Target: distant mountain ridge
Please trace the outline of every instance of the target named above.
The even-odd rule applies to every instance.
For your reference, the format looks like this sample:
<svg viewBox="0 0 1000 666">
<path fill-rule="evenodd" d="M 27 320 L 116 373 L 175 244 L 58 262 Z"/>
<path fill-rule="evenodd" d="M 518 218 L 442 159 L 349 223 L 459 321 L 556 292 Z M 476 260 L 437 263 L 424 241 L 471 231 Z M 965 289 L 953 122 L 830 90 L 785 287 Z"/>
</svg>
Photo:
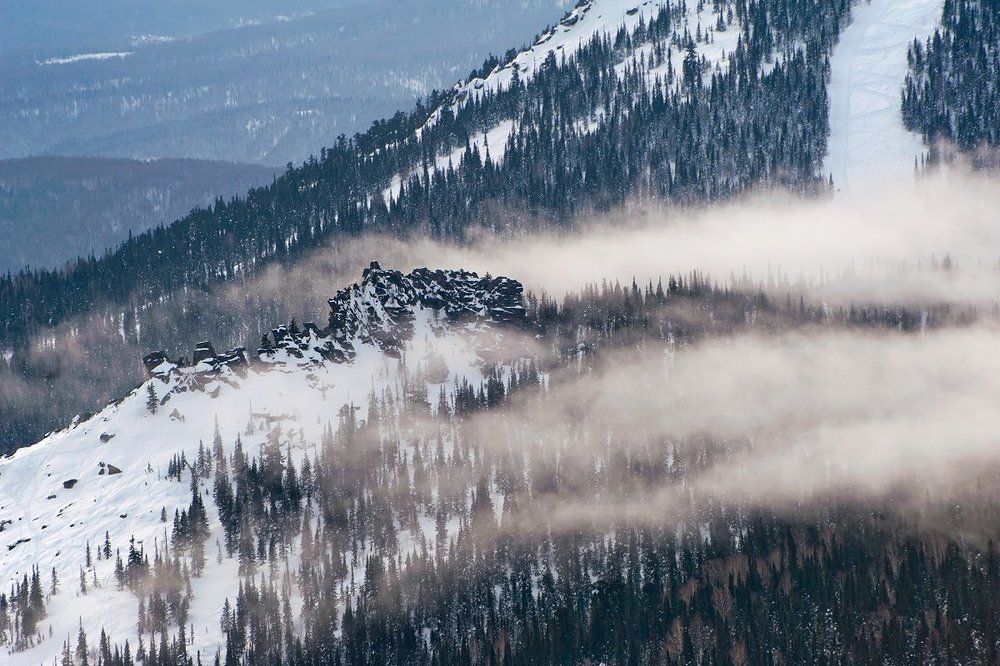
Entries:
<svg viewBox="0 0 1000 666">
<path fill-rule="evenodd" d="M 90 13 L 113 17 L 121 29 L 135 24 L 126 36 L 109 27 L 105 35 L 86 17 L 79 20 L 81 32 L 93 28 L 98 34 L 79 34 L 80 43 L 56 49 L 47 38 L 39 38 L 37 47 L 8 52 L 0 60 L 0 157 L 58 154 L 138 158 L 181 157 L 279 165 L 302 160 L 337 137 L 364 130 L 373 120 L 413 106 L 415 100 L 454 81 L 492 52 L 525 42 L 561 14 L 562 0 L 287 0 L 274 3 L 225 3 L 211 7 L 188 7 L 175 0 L 148 9 L 151 15 L 173 12 L 192 18 L 155 21 L 136 17 L 146 3 L 128 3 L 128 10 L 104 1 L 90 6 Z M 0 29 L 0 43 L 5 29 L 15 38 L 31 28 L 48 35 L 47 20 L 29 7 L 11 6 L 12 20 L 21 24 Z M 78 12 L 72 7 L 64 9 L 67 16 Z M 77 36 L 71 25 L 67 39 Z"/>
<path fill-rule="evenodd" d="M 99 255 L 125 241 L 130 234 L 139 234 L 157 225 L 168 225 L 197 207 L 209 205 L 218 198 L 226 198 L 271 181 L 277 173 L 276 169 L 254 165 L 181 159 L 164 159 L 148 161 L 79 157 L 35 157 L 0 160 L 0 272 L 17 271 L 25 267 L 51 269 L 92 254 Z"/>
</svg>

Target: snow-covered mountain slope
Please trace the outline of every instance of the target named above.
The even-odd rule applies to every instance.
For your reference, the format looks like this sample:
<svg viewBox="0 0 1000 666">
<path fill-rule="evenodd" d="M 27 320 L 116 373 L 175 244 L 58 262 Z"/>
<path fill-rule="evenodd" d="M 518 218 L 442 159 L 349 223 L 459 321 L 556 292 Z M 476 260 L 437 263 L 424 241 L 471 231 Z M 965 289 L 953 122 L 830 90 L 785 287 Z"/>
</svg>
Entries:
<svg viewBox="0 0 1000 666">
<path fill-rule="evenodd" d="M 280 428 L 294 461 L 311 454 L 304 442 L 316 442 L 345 409 L 356 410 L 362 419 L 371 392 L 413 390 L 413 381 L 426 384 L 428 402 L 435 404 L 441 387 L 464 379 L 474 384 L 483 380 L 481 353 L 503 343 L 523 322 L 521 285 L 513 280 L 478 276 L 470 272 L 417 270 L 407 275 L 372 265 L 360 282 L 332 297 L 329 328 L 280 326 L 252 362 L 241 348 L 218 356 L 208 343 L 199 344 L 192 362 L 167 359 L 161 352 L 145 357 L 151 379 L 92 417 L 0 461 L 0 585 L 9 590 L 38 566 L 44 586 L 46 613 L 30 646 L 16 651 L 7 642 L 0 658 L 3 664 L 52 664 L 67 639 L 75 646 L 81 620 L 93 647 L 103 628 L 112 643 L 136 642 L 138 601 L 131 591 L 118 589 L 115 572 L 116 553 L 125 557 L 132 543 L 152 559 L 170 539 L 171 517 L 188 507 L 192 496 L 190 483 L 167 478 L 172 459 L 183 453 L 187 461 L 196 461 L 200 444 L 210 447 L 217 431 L 229 456 L 239 436 L 246 451 L 255 454 L 275 428 Z M 221 646 L 219 616 L 226 599 L 235 600 L 239 581 L 236 559 L 223 556 L 221 524 L 207 484 L 199 489 L 205 496 L 211 534 L 205 543 L 207 560 L 204 574 L 192 579 L 188 651 L 210 661 Z M 111 545 L 111 559 L 101 553 L 106 538 Z M 58 582 L 52 595 L 53 574 Z"/>
<path fill-rule="evenodd" d="M 596 36 L 612 35 L 620 29 L 632 30 L 642 21 L 648 21 L 662 10 L 672 8 L 670 0 L 583 0 L 554 27 L 544 32 L 532 46 L 523 50 L 509 61 L 498 65 L 484 77 L 475 77 L 456 83 L 454 101 L 450 106 L 454 109 L 474 97 L 509 88 L 516 75 L 523 83 L 529 81 L 535 76 L 546 59 L 551 55 L 561 58 L 570 57 L 586 43 Z M 699 20 L 699 12 L 693 7 L 688 19 Z M 432 124 L 437 116 L 442 112 L 442 107 L 429 120 Z"/>
<path fill-rule="evenodd" d="M 824 171 L 832 175 L 835 188 L 844 192 L 861 191 L 894 183 L 908 183 L 914 175 L 914 162 L 925 150 L 919 135 L 904 129 L 900 112 L 900 93 L 907 70 L 907 46 L 917 38 L 922 44 L 940 22 L 943 0 L 864 0 L 855 6 L 853 20 L 842 35 L 831 60 L 830 109 L 831 132 Z"/>
<path fill-rule="evenodd" d="M 509 89 L 513 82 L 529 83 L 538 73 L 547 59 L 553 57 L 559 62 L 572 57 L 584 46 L 596 38 L 614 39 L 617 34 L 631 32 L 641 25 L 657 19 L 661 12 L 668 12 L 671 18 L 672 35 L 670 40 L 662 44 L 644 43 L 634 45 L 616 68 L 620 77 L 627 67 L 645 62 L 656 48 L 667 54 L 674 69 L 679 71 L 688 41 L 695 40 L 703 69 L 725 68 L 728 55 L 736 48 L 741 31 L 734 25 L 731 29 L 718 30 L 719 18 L 712 4 L 679 0 L 580 0 L 559 23 L 543 32 L 535 43 L 494 68 L 484 76 L 475 76 L 456 82 L 447 101 L 431 113 L 423 129 L 434 124 L 446 112 L 456 112 L 471 101 Z M 504 118 L 469 138 L 471 147 L 496 162 L 503 160 L 508 139 L 517 128 L 516 118 Z M 437 156 L 435 166 L 441 169 L 460 164 L 465 146 Z M 387 199 L 398 194 L 402 180 L 420 174 L 420 168 L 409 173 L 397 175 L 383 195 Z M 667 64 L 648 70 L 649 86 L 658 77 L 667 78 Z M 598 117 L 582 120 L 581 131 L 591 131 L 603 121 Z M 723 19 L 726 29 L 730 25 Z"/>
</svg>

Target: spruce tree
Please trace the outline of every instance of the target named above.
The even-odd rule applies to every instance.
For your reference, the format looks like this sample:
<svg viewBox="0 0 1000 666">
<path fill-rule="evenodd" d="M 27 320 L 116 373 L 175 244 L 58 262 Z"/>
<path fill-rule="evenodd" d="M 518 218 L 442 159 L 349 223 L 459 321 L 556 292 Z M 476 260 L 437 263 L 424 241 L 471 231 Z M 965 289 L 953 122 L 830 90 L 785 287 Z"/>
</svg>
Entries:
<svg viewBox="0 0 1000 666">
<path fill-rule="evenodd" d="M 151 381 L 147 385 L 147 392 L 146 409 L 152 414 L 156 414 L 159 404 L 157 393 Z"/>
</svg>

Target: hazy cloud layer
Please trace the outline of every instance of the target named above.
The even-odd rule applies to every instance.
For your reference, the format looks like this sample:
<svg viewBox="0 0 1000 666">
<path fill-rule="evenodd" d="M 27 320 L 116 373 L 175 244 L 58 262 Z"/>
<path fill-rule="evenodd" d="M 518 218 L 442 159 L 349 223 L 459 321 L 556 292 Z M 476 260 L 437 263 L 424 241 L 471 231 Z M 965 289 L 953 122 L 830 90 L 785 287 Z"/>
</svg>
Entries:
<svg viewBox="0 0 1000 666">
<path fill-rule="evenodd" d="M 36 358 L 47 370 L 28 379 L 0 378 L 0 393 L 13 407 L 62 402 L 71 394 L 74 410 L 95 409 L 141 377 L 140 355 L 156 348 L 169 348 L 173 354 L 186 353 L 197 340 L 210 338 L 219 349 L 246 343 L 253 349 L 262 331 L 293 317 L 326 323 L 326 300 L 337 290 L 359 279 L 361 270 L 371 260 L 405 271 L 418 266 L 470 269 L 508 275 L 524 282 L 528 288 L 556 295 L 602 280 L 643 281 L 698 270 L 721 283 L 760 284 L 780 298 L 802 291 L 808 300 L 834 304 L 879 302 L 915 304 L 948 303 L 985 309 L 996 305 L 1000 291 L 1000 183 L 976 176 L 951 173 L 924 179 L 918 189 L 887 190 L 876 198 L 807 200 L 780 193 L 760 194 L 735 202 L 692 209 L 630 207 L 586 221 L 563 234 L 540 233 L 500 237 L 487 234 L 466 245 L 372 235 L 340 239 L 287 267 L 274 266 L 255 278 L 219 286 L 213 293 L 180 293 L 152 308 L 138 308 L 139 326 L 134 334 L 119 335 L 119 323 L 92 316 L 66 323 L 35 339 Z M 72 383 L 69 392 L 57 388 Z M 947 255 L 952 268 L 943 268 Z"/>
<path fill-rule="evenodd" d="M 945 303 L 984 306 L 1000 303 L 1000 181 L 966 174 L 945 173 L 923 179 L 919 189 L 899 188 L 866 198 L 803 199 L 782 193 L 760 194 L 729 203 L 696 208 L 633 206 L 581 222 L 580 226 L 561 233 L 525 233 L 513 237 L 482 233 L 464 245 L 374 234 L 339 239 L 290 265 L 274 265 L 252 279 L 224 284 L 203 299 L 201 323 L 192 333 L 192 338 L 208 337 L 221 320 L 233 319 L 234 338 L 216 341 L 218 346 L 242 344 L 268 326 L 293 317 L 325 323 L 328 299 L 336 291 L 360 279 L 362 269 L 371 261 L 406 272 L 416 267 L 461 268 L 510 276 L 523 282 L 527 288 L 557 296 L 603 280 L 648 281 L 698 271 L 721 284 L 769 289 L 776 296 L 802 293 L 808 300 L 838 304 L 849 302 L 924 305 Z"/>
<path fill-rule="evenodd" d="M 914 334 L 825 330 L 769 336 L 751 335 L 714 339 L 675 351 L 610 353 L 579 374 L 574 371 L 553 376 L 547 396 L 525 400 L 500 413 L 486 412 L 472 426 L 473 438 L 503 447 L 509 439 L 495 434 L 521 428 L 526 447 L 559 454 L 559 468 L 567 486 L 584 490 L 540 499 L 545 522 L 571 528 L 585 523 L 631 521 L 660 523 L 682 517 L 692 497 L 772 509 L 797 508 L 831 500 L 891 502 L 896 508 L 942 506 L 955 501 L 993 496 L 1000 484 L 1000 332 L 979 327 Z M 648 487 L 635 478 L 621 478 L 614 491 L 593 495 L 589 480 L 611 456 L 654 448 L 662 461 L 707 441 L 733 444 L 729 451 L 704 468 L 687 470 L 676 482 L 659 480 Z"/>
<path fill-rule="evenodd" d="M 516 277 L 531 287 L 557 294 L 600 280 L 645 281 L 696 270 L 723 284 L 746 279 L 778 293 L 801 292 L 809 298 L 832 302 L 943 303 L 972 304 L 995 303 L 1000 292 L 1000 182 L 983 177 L 945 173 L 923 179 L 919 188 L 895 188 L 866 197 L 803 200 L 783 193 L 759 194 L 729 203 L 700 208 L 678 209 L 632 207 L 586 221 L 578 228 L 562 234 L 535 234 L 510 239 L 485 235 L 467 248 L 421 240 L 407 242 L 387 238 L 375 245 L 374 257 L 385 257 L 384 263 L 400 265 L 461 266 Z"/>
</svg>

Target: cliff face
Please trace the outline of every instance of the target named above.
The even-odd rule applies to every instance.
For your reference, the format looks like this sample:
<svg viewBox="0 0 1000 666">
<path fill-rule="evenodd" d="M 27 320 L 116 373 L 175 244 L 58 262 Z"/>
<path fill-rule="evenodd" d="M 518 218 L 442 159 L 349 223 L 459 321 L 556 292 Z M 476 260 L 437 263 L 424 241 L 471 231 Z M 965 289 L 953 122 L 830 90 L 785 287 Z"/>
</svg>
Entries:
<svg viewBox="0 0 1000 666">
<path fill-rule="evenodd" d="M 331 311 L 326 328 L 320 328 L 314 323 L 280 325 L 264 336 L 256 355 L 248 355 L 246 348 L 240 347 L 218 354 L 209 341 L 198 343 L 191 358 L 170 359 L 163 351 L 149 353 L 143 360 L 149 376 L 162 381 L 167 388 L 158 399 L 164 405 L 172 392 L 207 388 L 214 392 L 216 382 L 234 385 L 250 371 L 264 371 L 276 368 L 313 368 L 326 364 L 350 363 L 356 359 L 359 346 L 369 346 L 394 359 L 401 358 L 406 345 L 414 339 L 418 317 L 437 333 L 459 327 L 465 334 L 503 328 L 521 328 L 526 324 L 522 284 L 510 278 L 485 276 L 463 270 L 435 270 L 419 268 L 407 274 L 394 270 L 381 268 L 376 261 L 363 271 L 361 281 L 339 291 L 329 301 Z"/>
</svg>

